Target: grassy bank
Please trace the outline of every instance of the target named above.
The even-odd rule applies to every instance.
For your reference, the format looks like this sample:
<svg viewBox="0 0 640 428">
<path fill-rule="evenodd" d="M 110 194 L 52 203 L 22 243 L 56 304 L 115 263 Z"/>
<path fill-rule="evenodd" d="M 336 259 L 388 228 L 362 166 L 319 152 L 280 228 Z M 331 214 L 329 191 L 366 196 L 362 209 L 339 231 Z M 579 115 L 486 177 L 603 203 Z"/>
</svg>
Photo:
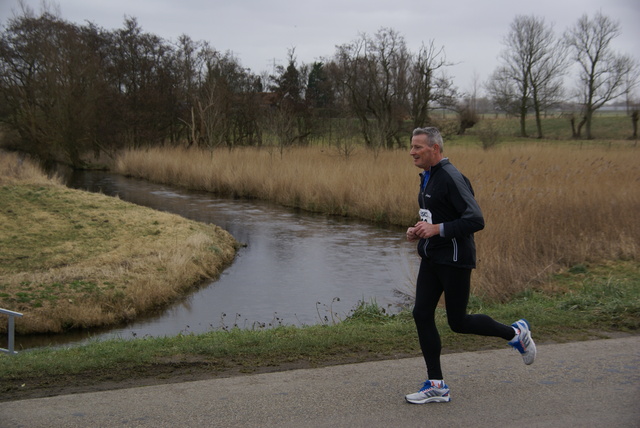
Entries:
<svg viewBox="0 0 640 428">
<path fill-rule="evenodd" d="M 175 337 L 95 342 L 85 346 L 66 349 L 41 349 L 21 353 L 13 357 L 0 355 L 0 401 L 40 395 L 167 382 L 173 380 L 185 380 L 342 363 L 420 355 L 413 322 L 408 311 L 392 316 L 386 315 L 374 304 L 361 304 L 342 324 L 301 327 L 283 326 L 268 330 L 221 330 L 199 335 L 183 335 Z M 621 333 L 635 334 L 640 326 L 640 265 L 632 262 L 620 262 L 599 266 L 578 266 L 553 278 L 545 292 L 527 292 L 506 304 L 491 304 L 474 297 L 469 311 L 486 313 L 503 322 L 509 323 L 525 315 L 533 326 L 534 337 L 539 344 L 612 337 Z M 505 347 L 504 341 L 494 338 L 454 334 L 446 325 L 444 310 L 438 309 L 437 316 L 445 353 Z"/>
<path fill-rule="evenodd" d="M 0 154 L 0 246 L 0 307 L 24 313 L 16 322 L 17 334 L 59 332 L 70 329 L 110 325 L 133 318 L 174 301 L 193 289 L 205 279 L 215 277 L 234 257 L 237 243 L 227 232 L 215 226 L 189 221 L 181 217 L 130 204 L 111 197 L 70 189 L 46 177 L 28 160 L 21 161 L 17 155 Z M 0 323 L 0 332 L 6 332 L 6 323 Z"/>
<path fill-rule="evenodd" d="M 475 277 L 476 293 L 496 299 L 505 299 L 545 280 L 551 273 L 580 263 L 622 259 L 638 260 L 640 249 L 640 223 L 636 219 L 640 206 L 640 150 L 625 142 L 613 144 L 591 142 L 587 145 L 532 143 L 509 144 L 488 151 L 466 143 L 445 143 L 445 155 L 471 179 L 486 221 L 486 229 L 476 235 L 479 264 Z M 120 157 L 117 166 L 118 172 L 159 182 L 239 197 L 264 199 L 307 210 L 356 217 L 372 221 L 406 226 L 413 225 L 417 219 L 417 194 L 418 172 L 406 151 L 386 151 L 375 153 L 361 149 L 348 159 L 340 157 L 328 147 L 306 147 L 287 150 L 282 155 L 272 150 L 251 148 L 212 151 L 171 148 L 127 151 Z"/>
</svg>

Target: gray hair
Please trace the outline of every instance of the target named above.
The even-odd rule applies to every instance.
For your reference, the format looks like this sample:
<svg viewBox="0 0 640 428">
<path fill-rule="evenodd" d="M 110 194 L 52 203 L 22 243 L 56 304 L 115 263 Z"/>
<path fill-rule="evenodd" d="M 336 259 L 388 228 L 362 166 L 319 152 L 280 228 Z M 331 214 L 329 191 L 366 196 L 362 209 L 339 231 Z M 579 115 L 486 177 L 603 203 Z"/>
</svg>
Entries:
<svg viewBox="0 0 640 428">
<path fill-rule="evenodd" d="M 428 143 L 431 148 L 434 144 L 438 144 L 442 153 L 443 149 L 443 139 L 438 129 L 434 127 L 426 127 L 422 128 L 415 128 L 412 134 L 413 136 L 422 135 L 426 135 Z"/>
</svg>

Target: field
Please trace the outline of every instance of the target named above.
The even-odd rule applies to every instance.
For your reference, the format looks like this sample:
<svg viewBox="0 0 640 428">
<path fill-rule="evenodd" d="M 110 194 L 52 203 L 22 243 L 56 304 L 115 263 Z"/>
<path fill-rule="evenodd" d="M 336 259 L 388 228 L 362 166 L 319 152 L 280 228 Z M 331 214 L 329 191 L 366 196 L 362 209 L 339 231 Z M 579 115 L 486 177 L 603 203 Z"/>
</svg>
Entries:
<svg viewBox="0 0 640 428">
<path fill-rule="evenodd" d="M 632 140 L 633 128 L 631 117 L 621 112 L 596 112 L 592 124 L 593 142 L 581 139 L 573 139 L 569 113 L 560 114 L 556 113 L 542 116 L 542 122 L 544 138 L 549 141 L 560 141 L 569 142 L 574 145 L 583 146 L 591 143 L 602 144 L 626 142 L 637 147 L 638 143 L 637 138 Z M 519 119 L 500 116 L 496 119 L 494 115 L 484 114 L 479 124 L 467 131 L 470 136 L 477 136 L 488 127 L 498 130 L 502 141 L 512 143 L 515 139 L 524 142 L 532 140 L 528 139 L 519 139 L 520 130 Z M 530 114 L 526 121 L 526 129 L 528 136 L 532 138 L 537 137 L 537 131 L 534 117 Z M 581 117 L 576 113 L 575 118 L 576 128 Z M 581 133 L 584 137 L 584 128 Z"/>
</svg>

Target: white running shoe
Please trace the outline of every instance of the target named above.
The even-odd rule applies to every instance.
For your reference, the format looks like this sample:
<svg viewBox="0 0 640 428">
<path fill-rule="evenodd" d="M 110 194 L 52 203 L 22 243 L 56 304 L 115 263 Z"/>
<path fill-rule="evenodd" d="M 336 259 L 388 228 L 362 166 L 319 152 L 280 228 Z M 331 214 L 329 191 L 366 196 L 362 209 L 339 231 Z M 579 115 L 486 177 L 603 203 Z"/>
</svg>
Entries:
<svg viewBox="0 0 640 428">
<path fill-rule="evenodd" d="M 508 343 L 508 344 L 517 350 L 521 353 L 525 364 L 529 365 L 533 363 L 537 354 L 536 346 L 531 336 L 530 326 L 526 319 L 520 319 L 511 325 L 520 332 Z"/>
<path fill-rule="evenodd" d="M 426 380 L 419 392 L 414 393 L 405 396 L 407 402 L 415 404 L 422 404 L 434 402 L 449 402 L 451 398 L 450 397 L 449 388 L 442 380 L 441 386 L 437 387 L 430 380 Z"/>
</svg>

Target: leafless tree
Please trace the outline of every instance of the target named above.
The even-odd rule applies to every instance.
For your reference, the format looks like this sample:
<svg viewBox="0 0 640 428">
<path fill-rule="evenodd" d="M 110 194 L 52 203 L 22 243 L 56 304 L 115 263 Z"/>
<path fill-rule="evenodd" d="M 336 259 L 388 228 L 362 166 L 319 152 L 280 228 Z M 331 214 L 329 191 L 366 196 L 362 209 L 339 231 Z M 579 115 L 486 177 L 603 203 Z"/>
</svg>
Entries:
<svg viewBox="0 0 640 428">
<path fill-rule="evenodd" d="M 257 121 L 260 105 L 258 93 L 261 89 L 258 78 L 242 67 L 232 52 L 222 53 L 214 49 L 206 42 L 194 42 L 184 35 L 179 40 L 179 47 L 176 53 L 176 60 L 180 86 L 178 98 L 179 119 L 186 131 L 186 137 L 189 145 L 195 144 L 202 147 L 212 148 L 222 146 L 230 148 L 242 144 L 253 144 L 259 142 Z"/>
<path fill-rule="evenodd" d="M 538 138 L 542 138 L 541 111 L 558 101 L 561 94 L 561 81 L 565 68 L 564 57 L 562 50 L 564 45 L 555 37 L 552 27 L 546 24 L 543 19 L 532 16 L 517 16 L 512 23 L 509 32 L 503 42 L 505 47 L 500 56 L 502 64 L 493 74 L 486 88 L 494 99 L 496 104 L 509 113 L 516 114 L 520 120 L 520 136 L 527 137 L 526 120 L 529 109 L 533 108 L 536 116 Z"/>
<path fill-rule="evenodd" d="M 38 17 L 31 11 L 25 10 L 23 15 L 12 19 L 0 38 L 0 92 L 4 106 L 3 118 L 20 134 L 22 142 L 21 149 L 40 157 L 44 162 L 63 161 L 75 167 L 83 165 L 79 154 L 93 146 L 99 113 L 98 108 L 102 88 L 100 59 L 88 33 L 95 35 L 90 28 L 83 29 L 45 11 Z"/>
<path fill-rule="evenodd" d="M 494 105 L 497 110 L 503 112 L 509 116 L 517 116 L 519 111 L 518 92 L 518 88 L 511 76 L 510 70 L 506 66 L 501 66 L 495 70 L 485 84 L 485 89 L 492 100 Z"/>
<path fill-rule="evenodd" d="M 111 55 L 113 66 L 109 71 L 112 75 L 114 90 L 117 91 L 120 102 L 119 108 L 121 117 L 119 125 L 122 127 L 123 137 L 127 144 L 136 147 L 143 145 L 163 143 L 170 131 L 172 124 L 176 121 L 175 112 L 177 78 L 173 58 L 174 49 L 164 40 L 153 34 L 143 31 L 135 18 L 125 18 L 124 27 L 115 31 L 111 45 Z"/>
<path fill-rule="evenodd" d="M 349 107 L 359 120 L 361 131 L 367 146 L 375 150 L 384 147 L 392 147 L 396 144 L 400 144 L 400 137 L 403 119 L 408 116 L 407 105 L 409 85 L 408 75 L 411 59 L 403 37 L 392 29 L 382 28 L 372 37 L 364 34 L 357 40 L 349 44 L 339 46 L 334 60 L 340 73 L 333 76 L 341 79 L 336 86 L 344 88 Z"/>
<path fill-rule="evenodd" d="M 356 124 L 354 120 L 350 118 L 335 118 L 331 123 L 331 130 L 329 134 L 329 142 L 335 149 L 338 155 L 347 160 L 354 154 L 359 146 L 358 142 Z"/>
<path fill-rule="evenodd" d="M 566 73 L 567 65 L 566 46 L 561 39 L 556 38 L 552 26 L 545 23 L 543 19 L 531 17 L 524 19 L 531 35 L 531 66 L 529 70 L 529 79 L 531 90 L 532 102 L 536 121 L 537 137 L 543 139 L 542 116 L 543 111 L 560 103 L 564 96 L 562 79 Z"/>
<path fill-rule="evenodd" d="M 640 84 L 640 65 L 636 59 L 631 59 L 632 64 L 631 65 L 630 72 L 626 74 L 623 87 L 623 95 L 625 98 L 625 102 L 627 114 L 630 115 L 640 107 L 640 94 L 636 94 L 636 90 Z"/>
<path fill-rule="evenodd" d="M 594 113 L 606 103 L 622 95 L 625 89 L 625 79 L 634 69 L 634 62 L 630 56 L 616 53 L 611 46 L 611 41 L 620 34 L 619 24 L 598 11 L 592 20 L 585 14 L 565 34 L 566 41 L 573 53 L 573 58 L 579 66 L 579 80 L 578 97 L 583 108 L 586 133 L 587 140 L 592 138 L 591 126 Z"/>
<path fill-rule="evenodd" d="M 480 78 L 476 70 L 474 71 L 472 77 L 470 92 L 467 94 L 463 94 L 461 100 L 457 103 L 455 111 L 458 113 L 459 119 L 458 135 L 463 135 L 467 129 L 471 128 L 480 121 L 480 117 L 478 113 L 478 93 L 480 86 Z"/>
<path fill-rule="evenodd" d="M 429 114 L 436 104 L 440 107 L 448 107 L 453 106 L 457 93 L 450 80 L 443 72 L 444 68 L 451 65 L 446 59 L 443 47 L 437 48 L 432 40 L 428 44 L 423 44 L 418 52 L 414 57 L 412 62 L 409 80 L 409 95 L 410 111 L 413 121 L 413 128 L 424 126 L 429 123 Z"/>
</svg>

